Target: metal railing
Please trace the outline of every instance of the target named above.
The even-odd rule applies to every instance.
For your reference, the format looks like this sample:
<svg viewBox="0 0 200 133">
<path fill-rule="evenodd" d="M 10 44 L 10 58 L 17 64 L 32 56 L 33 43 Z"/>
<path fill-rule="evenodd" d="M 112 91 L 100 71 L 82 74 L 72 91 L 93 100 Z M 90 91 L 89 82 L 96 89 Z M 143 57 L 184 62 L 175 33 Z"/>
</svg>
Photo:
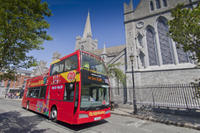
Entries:
<svg viewBox="0 0 200 133">
<path fill-rule="evenodd" d="M 165 85 L 150 86 L 140 87 L 136 87 L 136 96 L 137 104 L 140 105 L 144 105 L 156 107 L 165 107 L 183 109 L 200 109 L 200 85 L 184 84 L 169 84 Z"/>
</svg>

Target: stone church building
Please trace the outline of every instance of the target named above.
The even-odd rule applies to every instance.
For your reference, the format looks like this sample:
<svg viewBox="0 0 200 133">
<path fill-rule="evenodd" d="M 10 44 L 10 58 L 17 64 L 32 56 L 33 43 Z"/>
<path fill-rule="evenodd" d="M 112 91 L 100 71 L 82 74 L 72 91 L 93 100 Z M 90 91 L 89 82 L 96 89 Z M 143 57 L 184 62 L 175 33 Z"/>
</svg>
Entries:
<svg viewBox="0 0 200 133">
<path fill-rule="evenodd" d="M 175 43 L 167 34 L 169 30 L 167 23 L 168 20 L 172 19 L 170 11 L 179 3 L 184 3 L 188 9 L 198 4 L 198 0 L 141 0 L 137 7 L 133 10 L 133 4 L 132 0 L 130 0 L 130 4 L 124 3 L 124 20 L 125 30 L 126 44 L 107 48 L 106 48 L 105 44 L 103 49 L 98 49 L 98 41 L 92 38 L 92 32 L 91 27 L 90 16 L 89 12 L 86 22 L 83 37 L 80 36 L 76 37 L 76 43 L 75 50 L 80 49 L 92 52 L 102 57 L 106 64 L 114 64 L 118 63 L 122 64 L 118 67 L 126 74 L 126 85 L 124 86 L 115 79 L 110 79 L 111 85 L 111 99 L 117 103 L 123 103 L 132 104 L 133 92 L 132 71 L 131 66 L 130 55 L 134 55 L 134 63 L 133 61 L 134 71 L 135 87 L 156 85 L 165 84 L 185 84 L 190 83 L 196 79 L 200 77 L 200 69 L 197 69 L 194 61 L 190 59 L 193 53 L 185 53 L 181 48 L 177 48 Z"/>
</svg>

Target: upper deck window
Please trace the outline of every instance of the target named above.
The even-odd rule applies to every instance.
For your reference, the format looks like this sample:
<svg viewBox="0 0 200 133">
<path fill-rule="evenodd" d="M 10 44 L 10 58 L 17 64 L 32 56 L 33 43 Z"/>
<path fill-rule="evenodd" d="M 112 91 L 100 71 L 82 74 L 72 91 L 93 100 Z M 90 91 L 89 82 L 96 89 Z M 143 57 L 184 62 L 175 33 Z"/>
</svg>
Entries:
<svg viewBox="0 0 200 133">
<path fill-rule="evenodd" d="M 78 68 L 78 62 L 77 55 L 73 55 L 75 56 L 72 56 L 64 60 L 65 64 L 65 66 L 64 71 L 68 71 L 73 70 Z"/>
<path fill-rule="evenodd" d="M 97 72 L 97 73 L 106 74 L 106 71 L 103 61 L 99 59 L 98 58 L 85 53 L 82 53 L 82 63 L 81 65 L 83 69 L 85 69 Z"/>
<path fill-rule="evenodd" d="M 62 61 L 57 63 L 56 63 L 52 65 L 52 68 L 51 75 L 54 75 L 60 73 L 64 71 L 64 61 Z"/>
<path fill-rule="evenodd" d="M 78 62 L 77 55 L 73 55 L 73 56 L 67 58 L 59 62 L 52 65 L 51 70 L 51 74 L 49 75 L 55 75 L 60 73 L 69 71 L 74 70 L 78 68 Z"/>
</svg>

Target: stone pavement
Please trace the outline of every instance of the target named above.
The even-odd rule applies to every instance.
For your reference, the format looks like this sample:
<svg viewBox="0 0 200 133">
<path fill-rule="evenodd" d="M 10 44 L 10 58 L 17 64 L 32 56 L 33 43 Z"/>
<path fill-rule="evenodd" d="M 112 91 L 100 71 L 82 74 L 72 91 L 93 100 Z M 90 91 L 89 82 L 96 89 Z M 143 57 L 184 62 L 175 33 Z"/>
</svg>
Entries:
<svg viewBox="0 0 200 133">
<path fill-rule="evenodd" d="M 200 116 L 196 117 L 192 117 L 180 115 L 176 115 L 163 113 L 149 112 L 145 112 L 145 113 L 141 111 L 140 113 L 139 111 L 137 115 L 133 115 L 133 113 L 132 109 L 122 108 L 116 108 L 110 112 L 112 113 L 110 114 L 114 114 L 124 116 L 130 117 L 137 118 L 144 120 L 148 120 L 156 122 L 164 123 L 165 124 L 178 126 L 183 127 L 192 128 L 198 130 L 200 130 Z"/>
<path fill-rule="evenodd" d="M 6 98 L 6 99 L 13 100 L 19 100 L 19 101 L 23 99 L 17 98 L 19 99 L 13 98 L 14 99 L 8 98 Z M 5 98 L 4 96 L 0 95 L 0 100 L 3 99 L 5 99 Z"/>
<path fill-rule="evenodd" d="M 183 127 L 194 128 L 192 129 L 200 130 L 200 116 L 194 117 L 185 116 L 181 115 L 176 115 L 163 113 L 149 112 L 145 112 L 139 111 L 137 115 L 133 115 L 133 110 L 130 108 L 132 107 L 128 108 L 118 107 L 111 111 L 112 114 L 123 116 L 137 118 L 144 120 L 148 120 L 156 122 L 164 123 L 165 124 L 178 126 Z M 0 96 L 0 100 L 5 98 L 2 96 Z M 12 100 L 22 100 L 20 99 L 9 99 Z"/>
</svg>

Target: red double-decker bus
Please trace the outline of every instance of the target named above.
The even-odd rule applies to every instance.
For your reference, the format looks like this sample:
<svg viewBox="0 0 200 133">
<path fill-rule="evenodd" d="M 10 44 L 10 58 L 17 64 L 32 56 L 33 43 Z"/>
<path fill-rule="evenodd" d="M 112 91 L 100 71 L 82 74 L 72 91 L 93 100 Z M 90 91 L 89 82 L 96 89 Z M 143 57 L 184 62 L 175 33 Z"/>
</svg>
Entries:
<svg viewBox="0 0 200 133">
<path fill-rule="evenodd" d="M 51 64 L 50 69 L 48 74 L 32 78 L 26 81 L 27 82 L 22 101 L 22 105 L 24 108 L 38 112 L 48 116 L 51 120 L 55 121 L 59 120 L 71 124 L 79 124 L 91 122 L 101 120 L 110 117 L 110 97 L 109 82 L 104 63 L 99 57 L 90 53 L 83 51 L 79 50 L 75 52 L 60 59 L 55 61 Z"/>
</svg>

